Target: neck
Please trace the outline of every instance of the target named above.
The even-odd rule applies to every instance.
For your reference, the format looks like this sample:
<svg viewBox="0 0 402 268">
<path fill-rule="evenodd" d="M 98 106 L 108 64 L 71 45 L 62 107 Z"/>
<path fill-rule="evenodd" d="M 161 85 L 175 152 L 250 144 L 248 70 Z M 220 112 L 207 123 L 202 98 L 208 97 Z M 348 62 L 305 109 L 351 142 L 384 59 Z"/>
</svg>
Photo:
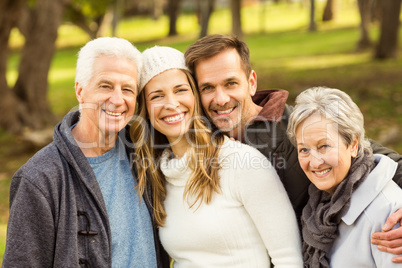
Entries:
<svg viewBox="0 0 402 268">
<path fill-rule="evenodd" d="M 245 128 L 247 125 L 252 123 L 261 111 L 263 107 L 256 105 L 258 104 L 253 103 L 252 104 L 247 115 L 243 118 L 242 119 L 240 123 L 228 133 L 229 136 L 234 138 L 235 139 L 240 141 L 244 141 L 244 134 Z"/>
<path fill-rule="evenodd" d="M 179 140 L 177 139 L 173 139 L 175 140 L 168 139 L 170 144 L 171 149 L 176 158 L 180 158 L 184 156 L 190 146 L 186 138 L 184 137 Z"/>
<path fill-rule="evenodd" d="M 78 122 L 76 126 L 72 130 L 72 134 L 75 140 L 83 153 L 87 157 L 94 157 L 99 156 L 109 151 L 115 146 L 118 135 L 118 133 L 103 133 L 99 131 L 99 129 L 90 128 L 86 128 L 82 123 Z"/>
</svg>

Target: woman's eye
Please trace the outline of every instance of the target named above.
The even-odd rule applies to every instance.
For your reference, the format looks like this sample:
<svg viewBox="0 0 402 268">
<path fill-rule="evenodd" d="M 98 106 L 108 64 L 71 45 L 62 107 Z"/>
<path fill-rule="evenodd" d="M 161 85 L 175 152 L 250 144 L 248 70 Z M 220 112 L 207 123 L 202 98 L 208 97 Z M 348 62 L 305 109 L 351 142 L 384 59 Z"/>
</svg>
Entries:
<svg viewBox="0 0 402 268">
<path fill-rule="evenodd" d="M 327 144 L 320 146 L 318 149 L 318 150 L 320 153 L 324 153 L 330 149 L 331 147 L 328 145 Z"/>
<path fill-rule="evenodd" d="M 177 92 L 185 92 L 189 90 L 185 88 L 184 88 L 180 89 L 178 89 Z"/>
<path fill-rule="evenodd" d="M 154 100 L 160 97 L 160 95 L 155 95 L 151 97 L 150 100 Z"/>
<path fill-rule="evenodd" d="M 308 155 L 310 150 L 306 148 L 300 148 L 299 150 L 299 154 L 303 156 L 307 156 Z"/>
</svg>

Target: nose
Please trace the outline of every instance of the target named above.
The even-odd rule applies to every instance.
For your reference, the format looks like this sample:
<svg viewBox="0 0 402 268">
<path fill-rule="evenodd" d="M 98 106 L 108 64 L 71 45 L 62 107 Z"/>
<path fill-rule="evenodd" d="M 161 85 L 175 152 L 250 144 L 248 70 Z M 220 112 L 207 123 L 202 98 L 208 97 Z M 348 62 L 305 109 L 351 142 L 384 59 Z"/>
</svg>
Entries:
<svg viewBox="0 0 402 268">
<path fill-rule="evenodd" d="M 319 168 L 320 165 L 324 163 L 324 161 L 321 155 L 317 151 L 313 150 L 311 150 L 310 153 L 310 166 L 313 168 Z"/>
<path fill-rule="evenodd" d="M 180 104 L 178 100 L 173 94 L 168 94 L 170 95 L 167 95 L 166 103 L 164 104 L 164 108 L 168 109 L 172 109 L 174 110 L 178 107 L 179 107 Z"/>
<path fill-rule="evenodd" d="M 230 98 L 226 92 L 220 87 L 219 87 L 215 90 L 214 101 L 217 105 L 223 106 L 230 101 Z"/>
<path fill-rule="evenodd" d="M 117 87 L 116 87 L 112 94 L 110 98 L 110 102 L 116 106 L 123 105 L 124 103 L 123 94 L 121 88 Z"/>
</svg>

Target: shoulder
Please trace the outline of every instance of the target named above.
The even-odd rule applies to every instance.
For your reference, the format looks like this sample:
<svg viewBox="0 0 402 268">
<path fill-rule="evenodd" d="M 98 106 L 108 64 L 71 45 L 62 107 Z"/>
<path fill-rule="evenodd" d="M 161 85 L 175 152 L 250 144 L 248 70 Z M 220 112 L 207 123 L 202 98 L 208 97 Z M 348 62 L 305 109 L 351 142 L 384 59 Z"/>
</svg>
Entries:
<svg viewBox="0 0 402 268">
<path fill-rule="evenodd" d="M 13 177 L 12 183 L 17 180 L 21 180 L 21 179 L 29 181 L 32 183 L 39 184 L 42 182 L 40 181 L 50 177 L 54 177 L 58 176 L 63 168 L 62 167 L 64 162 L 59 151 L 54 143 L 54 141 L 40 150 L 31 158 L 20 168 L 16 172 Z"/>
<path fill-rule="evenodd" d="M 247 144 L 238 141 L 234 141 L 225 136 L 225 140 L 220 149 L 220 155 L 222 158 L 224 157 L 236 155 L 236 154 L 241 155 L 247 154 L 258 157 L 265 158 L 265 156 L 259 151 L 255 148 Z"/>
<path fill-rule="evenodd" d="M 374 199 L 366 209 L 364 214 L 371 223 L 377 222 L 379 226 L 382 226 L 390 215 L 402 207 L 402 189 L 393 181 L 391 180 L 386 183 L 384 187 L 380 192 Z"/>
<path fill-rule="evenodd" d="M 225 136 L 225 140 L 220 149 L 220 159 L 222 168 L 229 168 L 236 171 L 241 173 L 250 172 L 257 173 L 255 172 L 264 172 L 262 173 L 273 172 L 270 170 L 274 170 L 270 161 L 259 151 L 251 146 L 242 143 L 237 141 L 233 141 L 226 137 Z"/>
</svg>

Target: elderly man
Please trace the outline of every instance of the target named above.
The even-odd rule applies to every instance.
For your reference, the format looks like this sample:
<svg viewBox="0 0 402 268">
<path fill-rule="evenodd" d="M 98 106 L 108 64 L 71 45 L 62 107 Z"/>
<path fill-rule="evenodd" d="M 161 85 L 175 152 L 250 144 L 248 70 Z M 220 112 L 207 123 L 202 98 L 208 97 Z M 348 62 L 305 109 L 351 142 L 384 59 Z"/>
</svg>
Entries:
<svg viewBox="0 0 402 268">
<path fill-rule="evenodd" d="M 168 267 L 168 257 L 161 247 L 153 224 L 149 193 L 143 197 L 138 194 L 135 177 L 130 160 L 131 151 L 127 125 L 134 114 L 137 92 L 137 78 L 141 68 L 141 54 L 132 44 L 123 39 L 105 37 L 90 41 L 80 50 L 77 63 L 75 88 L 76 96 L 80 104 L 80 111 L 69 113 L 56 127 L 54 133 L 54 141 L 34 155 L 13 177 L 10 190 L 10 214 L 7 233 L 6 249 L 3 262 L 4 267 L 78 267 L 82 264 L 86 267 L 143 267 Z"/>
<path fill-rule="evenodd" d="M 260 150 L 273 164 L 287 191 L 292 204 L 299 219 L 308 199 L 308 189 L 310 182 L 303 172 L 298 162 L 296 149 L 289 140 L 286 134 L 288 118 L 294 108 L 286 104 L 288 92 L 284 90 L 265 90 L 257 91 L 257 75 L 251 67 L 249 56 L 249 50 L 246 44 L 234 37 L 222 35 L 211 35 L 203 38 L 190 45 L 185 53 L 187 66 L 195 77 L 200 92 L 202 105 L 207 115 L 217 128 L 231 136 Z M 375 233 L 373 243 L 381 245 L 380 249 L 397 255 L 402 253 L 402 227 L 396 231 L 385 233 Z M 386 154 L 399 163 L 394 180 L 402 187 L 402 156 L 373 142 L 372 146 L 374 153 Z M 391 216 L 384 227 L 384 230 L 389 230 L 402 216 L 402 210 Z M 402 257 L 396 257 L 393 261 L 402 262 Z"/>
</svg>

